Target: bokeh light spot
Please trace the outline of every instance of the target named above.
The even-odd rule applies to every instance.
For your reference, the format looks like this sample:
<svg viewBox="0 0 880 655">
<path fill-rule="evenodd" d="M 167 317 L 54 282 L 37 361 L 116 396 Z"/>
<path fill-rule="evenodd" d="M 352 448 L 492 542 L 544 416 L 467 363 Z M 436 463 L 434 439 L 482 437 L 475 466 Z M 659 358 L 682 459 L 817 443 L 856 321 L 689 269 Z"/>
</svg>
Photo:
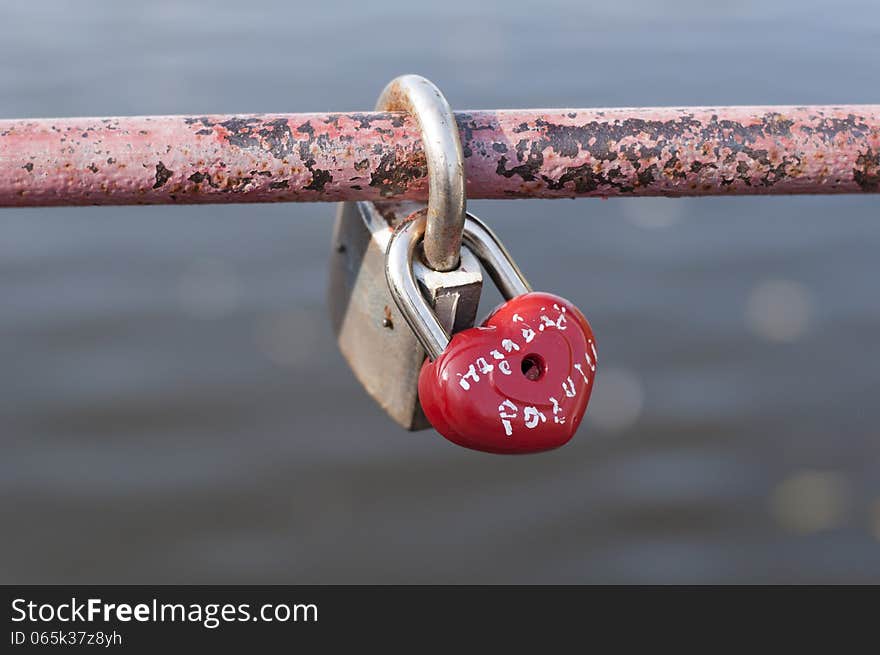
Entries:
<svg viewBox="0 0 880 655">
<path fill-rule="evenodd" d="M 808 534 L 830 529 L 839 525 L 845 520 L 850 504 L 850 486 L 845 477 L 838 473 L 806 470 L 796 473 L 782 481 L 774 490 L 771 499 L 771 510 L 778 523 L 786 530 L 802 534 Z"/>
<path fill-rule="evenodd" d="M 813 305 L 810 292 L 802 285 L 796 282 L 785 280 L 765 280 L 756 286 L 749 295 L 746 306 L 745 317 L 747 327 L 758 337 L 772 342 L 794 342 L 805 333 L 809 326 Z"/>
</svg>

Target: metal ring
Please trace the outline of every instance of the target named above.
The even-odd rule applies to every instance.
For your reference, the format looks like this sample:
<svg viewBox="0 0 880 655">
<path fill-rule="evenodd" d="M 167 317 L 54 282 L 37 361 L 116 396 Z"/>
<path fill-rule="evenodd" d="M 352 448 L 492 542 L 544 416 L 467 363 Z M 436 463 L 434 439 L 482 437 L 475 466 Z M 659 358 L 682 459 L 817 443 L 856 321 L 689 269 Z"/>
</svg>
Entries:
<svg viewBox="0 0 880 655">
<path fill-rule="evenodd" d="M 413 259 L 425 233 L 428 223 L 424 209 L 397 227 L 390 239 L 386 255 L 386 279 L 393 299 L 431 360 L 436 359 L 445 349 L 449 342 L 450 337 L 421 293 L 413 272 Z M 520 270 L 496 235 L 478 218 L 468 212 L 463 231 L 464 245 L 479 259 L 506 300 L 530 292 L 531 288 Z"/>
<path fill-rule="evenodd" d="M 427 223 L 424 241 L 424 255 L 427 265 L 433 269 L 444 272 L 457 269 L 466 214 L 466 182 L 464 173 L 463 154 L 458 128 L 451 108 L 439 89 L 427 79 L 417 75 L 403 75 L 392 80 L 382 92 L 376 106 L 377 111 L 404 111 L 410 113 L 419 124 L 427 163 L 429 187 Z"/>
</svg>

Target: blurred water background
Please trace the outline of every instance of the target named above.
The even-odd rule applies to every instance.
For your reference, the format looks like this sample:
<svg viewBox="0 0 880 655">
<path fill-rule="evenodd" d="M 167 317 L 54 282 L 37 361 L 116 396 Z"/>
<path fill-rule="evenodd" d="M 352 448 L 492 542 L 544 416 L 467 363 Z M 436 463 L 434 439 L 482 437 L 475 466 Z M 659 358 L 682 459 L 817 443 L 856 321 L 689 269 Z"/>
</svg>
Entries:
<svg viewBox="0 0 880 655">
<path fill-rule="evenodd" d="M 431 432 L 405 433 L 390 423 L 361 390 L 336 350 L 323 299 L 333 207 L 325 204 L 0 210 L 0 583 L 675 582 L 880 582 L 880 296 L 878 196 L 477 202 L 469 206 L 497 229 L 535 286 L 569 297 L 586 311 L 598 336 L 601 366 L 588 419 L 570 446 L 539 456 L 507 458 L 464 451 Z M 4 2 L 0 38 L 0 117 L 310 111 L 370 109 L 383 84 L 398 74 L 415 71 L 436 81 L 455 108 L 748 104 L 879 103 L 880 5 L 872 0 L 703 2 L 696 0 L 588 2 L 258 2 Z"/>
</svg>

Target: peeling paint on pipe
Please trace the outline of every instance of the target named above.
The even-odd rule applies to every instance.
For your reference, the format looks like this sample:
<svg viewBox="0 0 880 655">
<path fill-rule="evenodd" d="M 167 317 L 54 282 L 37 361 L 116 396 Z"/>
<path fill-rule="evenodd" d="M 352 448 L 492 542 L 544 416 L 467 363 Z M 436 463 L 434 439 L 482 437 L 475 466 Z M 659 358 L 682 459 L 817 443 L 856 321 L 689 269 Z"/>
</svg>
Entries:
<svg viewBox="0 0 880 655">
<path fill-rule="evenodd" d="M 417 125 L 403 114 L 373 112 L 334 114 L 283 114 L 8 120 L 0 120 L 0 207 L 38 206 L 364 200 L 426 198 L 427 173 Z M 465 159 L 469 198 L 563 198 L 593 196 L 679 196 L 880 192 L 880 105 L 846 106 L 518 110 L 457 112 Z"/>
</svg>

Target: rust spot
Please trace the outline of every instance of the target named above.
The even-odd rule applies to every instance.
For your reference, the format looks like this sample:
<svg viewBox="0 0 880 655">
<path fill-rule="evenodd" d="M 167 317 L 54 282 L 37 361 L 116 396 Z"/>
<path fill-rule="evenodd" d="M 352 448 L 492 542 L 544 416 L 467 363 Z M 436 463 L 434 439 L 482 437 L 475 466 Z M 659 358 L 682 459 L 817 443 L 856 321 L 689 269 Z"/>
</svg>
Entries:
<svg viewBox="0 0 880 655">
<path fill-rule="evenodd" d="M 880 188 L 880 152 L 875 154 L 872 149 L 868 148 L 867 152 L 861 154 L 857 157 L 856 164 L 857 168 L 853 168 L 853 176 L 855 181 L 863 191 L 870 192 L 878 191 Z"/>
<path fill-rule="evenodd" d="M 170 170 L 160 161 L 156 164 L 155 183 L 152 188 L 157 189 L 161 187 L 170 179 L 174 172 Z"/>
<path fill-rule="evenodd" d="M 204 173 L 198 172 L 194 173 L 187 178 L 190 182 L 195 182 L 197 186 L 203 182 L 207 182 L 209 186 L 213 189 L 220 189 L 220 184 L 211 179 L 210 173 Z"/>
<path fill-rule="evenodd" d="M 312 172 L 312 181 L 303 188 L 307 190 L 323 191 L 325 185 L 333 180 L 332 174 L 329 171 L 315 168 Z"/>
<path fill-rule="evenodd" d="M 427 176 L 427 165 L 425 156 L 423 152 L 410 152 L 398 159 L 398 148 L 383 155 L 377 168 L 371 175 L 370 187 L 378 188 L 384 198 L 405 192 L 413 181 Z"/>
</svg>

